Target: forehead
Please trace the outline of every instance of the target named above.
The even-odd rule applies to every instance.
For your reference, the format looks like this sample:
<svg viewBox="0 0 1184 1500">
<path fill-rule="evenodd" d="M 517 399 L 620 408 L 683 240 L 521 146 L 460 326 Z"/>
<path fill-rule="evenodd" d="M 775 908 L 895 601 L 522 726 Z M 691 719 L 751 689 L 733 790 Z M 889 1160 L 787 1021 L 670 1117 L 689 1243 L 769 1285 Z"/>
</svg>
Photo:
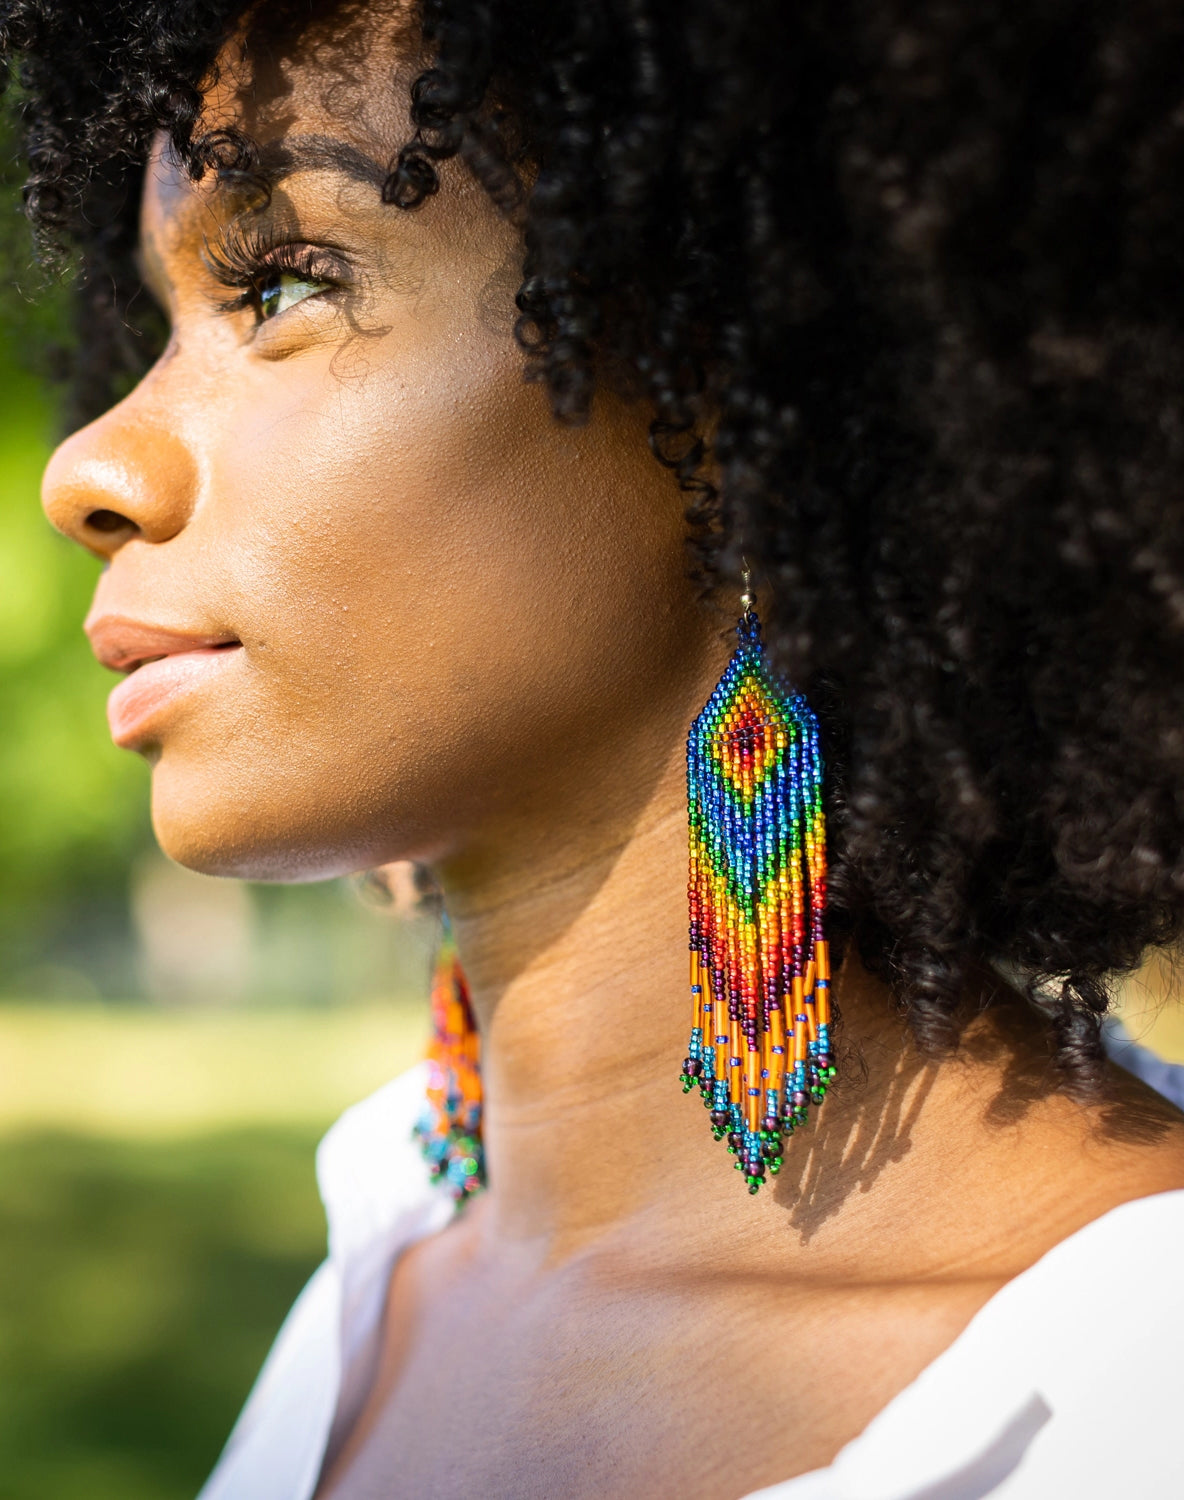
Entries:
<svg viewBox="0 0 1184 1500">
<path fill-rule="evenodd" d="M 359 143 L 407 129 L 407 86 L 423 64 L 421 35 L 416 8 L 406 0 L 381 0 L 303 7 L 279 6 L 263 1 L 222 48 L 206 91 L 201 131 L 237 128 L 263 141 L 289 132 L 299 121 L 329 123 L 356 136 Z"/>
<path fill-rule="evenodd" d="M 207 86 L 195 139 L 239 135 L 247 137 L 257 152 L 263 177 L 273 183 L 298 170 L 328 170 L 377 188 L 397 150 L 411 133 L 408 111 L 409 86 L 423 65 L 422 43 L 414 8 L 400 0 L 382 0 L 375 4 L 348 4 L 326 7 L 299 29 L 291 23 L 269 27 L 275 6 L 260 6 L 221 49 Z M 171 152 L 163 132 L 153 144 L 146 181 L 141 229 L 148 253 L 190 230 L 203 233 L 237 207 L 235 190 L 210 172 L 196 184 Z"/>
</svg>

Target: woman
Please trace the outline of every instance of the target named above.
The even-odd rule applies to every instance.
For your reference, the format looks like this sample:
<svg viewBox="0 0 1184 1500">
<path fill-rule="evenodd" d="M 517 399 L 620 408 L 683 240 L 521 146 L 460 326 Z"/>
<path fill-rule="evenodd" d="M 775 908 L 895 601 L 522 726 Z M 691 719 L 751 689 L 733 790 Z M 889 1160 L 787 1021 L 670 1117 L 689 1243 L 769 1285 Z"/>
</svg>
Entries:
<svg viewBox="0 0 1184 1500">
<path fill-rule="evenodd" d="M 29 153 L 28 209 L 47 253 L 76 257 L 81 311 L 75 386 L 85 424 L 55 454 L 44 483 L 49 518 L 106 562 L 87 627 L 100 660 L 127 675 L 110 700 L 113 737 L 152 762 L 155 830 L 172 858 L 215 875 L 301 881 L 413 859 L 440 883 L 465 980 L 444 953 L 434 1073 L 403 1078 L 345 1117 L 320 1153 L 332 1253 L 294 1310 L 207 1490 L 210 1500 L 406 1497 L 857 1497 L 1178 1495 L 1169 1359 L 1183 1332 L 1184 1118 L 1103 1056 L 1107 979 L 1179 937 L 1184 883 L 1184 322 L 1178 270 L 1184 235 L 1184 28 L 1173 6 L 1041 0 L 1027 7 L 556 0 L 95 5 L 9 0 L 0 9 Z M 843 1031 L 827 1033 L 827 941 Z M 687 907 L 688 733 L 695 859 Z"/>
</svg>

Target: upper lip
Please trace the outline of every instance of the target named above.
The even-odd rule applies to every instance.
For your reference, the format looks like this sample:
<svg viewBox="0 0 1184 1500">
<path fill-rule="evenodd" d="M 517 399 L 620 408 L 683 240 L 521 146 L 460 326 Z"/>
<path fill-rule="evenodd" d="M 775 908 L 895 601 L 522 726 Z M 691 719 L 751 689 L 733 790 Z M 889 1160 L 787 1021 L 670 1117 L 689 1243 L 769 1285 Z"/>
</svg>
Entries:
<svg viewBox="0 0 1184 1500">
<path fill-rule="evenodd" d="M 102 615 L 87 620 L 84 628 L 95 655 L 104 666 L 117 671 L 130 672 L 149 661 L 193 651 L 241 644 L 235 636 L 225 633 L 204 633 L 144 623 L 113 615 Z"/>
</svg>

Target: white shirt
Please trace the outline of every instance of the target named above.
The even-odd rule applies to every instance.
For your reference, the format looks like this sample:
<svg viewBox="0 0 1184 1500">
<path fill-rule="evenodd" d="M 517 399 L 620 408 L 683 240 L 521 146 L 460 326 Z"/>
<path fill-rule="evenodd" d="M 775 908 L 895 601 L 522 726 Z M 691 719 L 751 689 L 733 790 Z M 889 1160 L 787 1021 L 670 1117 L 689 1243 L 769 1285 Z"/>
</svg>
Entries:
<svg viewBox="0 0 1184 1500">
<path fill-rule="evenodd" d="M 828 1467 L 764 1489 L 745 1500 L 1142 1500 L 1181 1500 L 1184 1495 L 1181 1358 L 1184 1347 L 1184 1196 L 1184 1189 L 1126 1202 L 1070 1236 L 989 1300 L 955 1342 L 902 1391 Z M 395 1259 L 411 1243 L 444 1227 L 454 1211 L 449 1195 L 431 1183 L 410 1131 L 423 1099 L 424 1070 L 416 1067 L 345 1113 L 320 1144 L 316 1169 L 329 1224 L 329 1254 L 292 1307 L 200 1500 L 310 1500 L 327 1455 L 334 1455 L 362 1408 L 376 1366 L 387 1287 Z M 1110 1028 L 1110 1055 L 1184 1107 L 1184 1069 L 1163 1063 Z"/>
</svg>

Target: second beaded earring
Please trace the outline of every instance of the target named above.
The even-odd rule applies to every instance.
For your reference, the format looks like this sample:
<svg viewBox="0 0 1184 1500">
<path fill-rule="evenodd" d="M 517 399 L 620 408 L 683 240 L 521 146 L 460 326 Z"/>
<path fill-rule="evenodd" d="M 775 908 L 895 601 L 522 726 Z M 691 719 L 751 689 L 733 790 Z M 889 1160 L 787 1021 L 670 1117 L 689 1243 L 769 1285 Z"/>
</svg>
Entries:
<svg viewBox="0 0 1184 1500">
<path fill-rule="evenodd" d="M 754 602 L 746 590 L 733 658 L 688 735 L 687 766 L 690 857 L 689 885 L 692 1030 L 682 1074 L 684 1093 L 698 1085 L 718 1140 L 725 1137 L 752 1194 L 781 1167 L 785 1138 L 807 1119 L 808 1105 L 821 1103 L 835 1072 L 831 1052 L 828 949 L 823 924 L 826 899 L 826 851 L 818 725 L 805 699 L 779 682 L 768 663 Z"/>
<path fill-rule="evenodd" d="M 461 967 L 449 921 L 445 913 L 431 989 L 432 1032 L 428 1052 L 428 1077 L 424 1107 L 414 1130 L 434 1180 L 444 1180 L 456 1201 L 463 1203 L 486 1184 L 482 1130 L 482 1087 L 480 1071 L 480 1040 L 473 1017 L 467 982 Z"/>
</svg>

